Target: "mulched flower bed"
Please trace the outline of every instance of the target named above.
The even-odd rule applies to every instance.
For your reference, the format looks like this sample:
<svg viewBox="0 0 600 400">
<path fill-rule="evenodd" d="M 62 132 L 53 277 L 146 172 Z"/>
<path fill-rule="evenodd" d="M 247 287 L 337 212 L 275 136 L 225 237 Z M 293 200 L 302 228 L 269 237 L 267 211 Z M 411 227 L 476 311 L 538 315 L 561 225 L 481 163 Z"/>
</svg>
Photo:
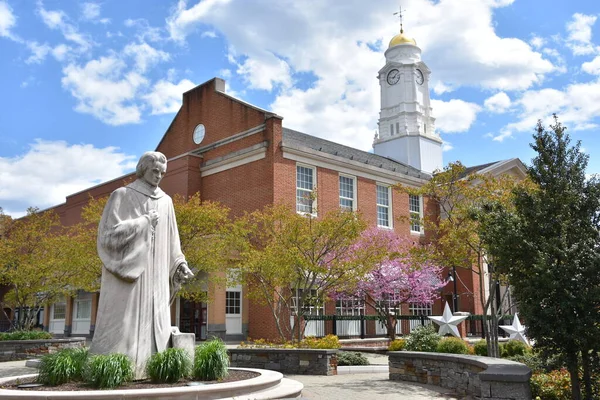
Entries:
<svg viewBox="0 0 600 400">
<path fill-rule="evenodd" d="M 184 380 L 174 384 L 168 384 L 154 383 L 149 380 L 131 382 L 115 388 L 111 390 L 145 389 L 166 388 L 183 387 L 188 386 L 188 382 L 200 382 L 204 384 L 209 384 L 233 382 L 254 378 L 261 374 L 249 371 L 230 370 L 228 376 L 221 380 L 211 381 Z M 36 378 L 23 379 L 5 386 L 0 386 L 1 389 L 21 390 L 26 391 L 30 390 L 41 391 L 82 391 L 101 390 L 92 387 L 87 384 L 80 382 L 71 382 L 57 386 L 41 386 L 33 388 L 19 388 L 16 386 L 27 383 L 36 383 Z"/>
</svg>

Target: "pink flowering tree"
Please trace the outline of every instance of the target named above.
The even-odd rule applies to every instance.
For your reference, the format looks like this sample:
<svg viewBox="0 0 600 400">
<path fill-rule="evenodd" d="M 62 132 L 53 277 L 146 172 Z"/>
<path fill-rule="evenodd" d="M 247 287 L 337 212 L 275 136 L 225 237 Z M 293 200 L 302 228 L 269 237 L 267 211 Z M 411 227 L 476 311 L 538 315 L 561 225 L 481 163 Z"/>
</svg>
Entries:
<svg viewBox="0 0 600 400">
<path fill-rule="evenodd" d="M 334 296 L 339 299 L 354 297 L 364 298 L 365 303 L 375 309 L 381 323 L 385 325 L 390 338 L 395 340 L 395 334 L 397 321 L 395 316 L 400 314 L 400 306 L 404 303 L 430 304 L 439 297 L 439 290 L 447 283 L 441 279 L 441 268 L 425 260 L 422 254 L 427 252 L 427 247 L 416 245 L 406 239 L 401 238 L 393 232 L 373 228 L 364 232 L 360 241 L 356 245 L 358 249 L 363 246 L 369 247 L 375 242 L 386 243 L 388 256 L 368 272 L 360 280 L 353 290 L 342 292 L 337 292 Z"/>
</svg>

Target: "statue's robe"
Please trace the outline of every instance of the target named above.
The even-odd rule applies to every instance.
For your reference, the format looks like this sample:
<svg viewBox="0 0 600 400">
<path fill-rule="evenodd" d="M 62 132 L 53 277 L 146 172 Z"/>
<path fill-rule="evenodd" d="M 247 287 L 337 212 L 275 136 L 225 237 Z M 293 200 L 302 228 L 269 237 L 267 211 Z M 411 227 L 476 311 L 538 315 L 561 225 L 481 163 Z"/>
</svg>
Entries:
<svg viewBox="0 0 600 400">
<path fill-rule="evenodd" d="M 139 179 L 129 185 L 115 190 L 111 195 L 106 205 L 99 225 L 97 246 L 99 255 L 104 265 L 102 273 L 101 288 L 96 324 L 90 352 L 96 354 L 122 353 L 130 357 L 136 368 L 136 379 L 144 378 L 144 364 L 153 353 L 165 350 L 169 342 L 171 331 L 170 306 L 170 292 L 175 272 L 181 263 L 186 262 L 180 247 L 180 243 L 172 199 L 159 188 L 155 188 Z M 159 215 L 158 223 L 153 230 L 148 212 L 155 209 Z"/>
</svg>

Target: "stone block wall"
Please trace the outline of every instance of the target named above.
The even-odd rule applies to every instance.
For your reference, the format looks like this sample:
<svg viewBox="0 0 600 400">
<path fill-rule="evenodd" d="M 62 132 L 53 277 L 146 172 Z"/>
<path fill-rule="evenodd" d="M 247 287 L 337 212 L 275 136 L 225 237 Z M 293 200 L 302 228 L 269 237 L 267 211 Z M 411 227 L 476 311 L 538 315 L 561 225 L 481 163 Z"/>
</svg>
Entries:
<svg viewBox="0 0 600 400">
<path fill-rule="evenodd" d="M 234 367 L 257 368 L 277 371 L 286 374 L 313 375 L 337 375 L 337 350 L 295 349 L 241 349 L 229 349 L 230 361 L 230 366 Z"/>
<path fill-rule="evenodd" d="M 529 381 L 532 372 L 526 365 L 507 360 L 484 357 L 436 353 L 406 352 L 389 352 L 389 379 L 430 384 L 453 390 L 458 395 L 469 395 L 488 400 L 531 400 Z"/>
<path fill-rule="evenodd" d="M 82 337 L 72 337 L 74 338 L 54 339 L 30 340 L 22 340 L 0 341 L 0 362 L 36 358 L 49 353 L 54 353 L 60 350 L 68 348 L 76 348 L 85 347 L 86 343 L 86 339 Z"/>
</svg>

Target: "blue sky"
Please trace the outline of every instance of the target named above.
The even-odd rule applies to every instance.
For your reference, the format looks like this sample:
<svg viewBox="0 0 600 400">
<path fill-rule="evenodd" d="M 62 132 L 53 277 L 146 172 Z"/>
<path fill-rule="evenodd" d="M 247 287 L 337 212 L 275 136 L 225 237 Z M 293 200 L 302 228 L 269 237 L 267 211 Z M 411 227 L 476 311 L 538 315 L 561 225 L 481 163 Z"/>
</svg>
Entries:
<svg viewBox="0 0 600 400">
<path fill-rule="evenodd" d="M 63 202 L 66 195 L 130 172 L 142 152 L 154 149 L 177 111 L 183 92 L 218 75 L 226 80 L 228 93 L 285 117 L 283 126 L 370 151 L 379 111 L 379 86 L 376 73 L 384 64 L 384 52 L 390 39 L 398 32 L 398 0 L 201 0 L 107 0 L 99 1 L 43 0 L 0 0 L 0 207 L 13 216 L 20 216 L 29 205 L 44 208 Z M 589 173 L 600 173 L 600 145 L 598 133 L 600 105 L 600 2 L 593 0 L 549 2 L 541 0 L 403 0 L 405 33 L 415 38 L 431 71 L 432 104 L 438 132 L 444 141 L 444 163 L 460 160 L 467 166 L 516 157 L 529 164 L 533 154 L 528 145 L 536 121 L 557 112 L 574 140 L 579 140 L 590 157 Z"/>
</svg>

